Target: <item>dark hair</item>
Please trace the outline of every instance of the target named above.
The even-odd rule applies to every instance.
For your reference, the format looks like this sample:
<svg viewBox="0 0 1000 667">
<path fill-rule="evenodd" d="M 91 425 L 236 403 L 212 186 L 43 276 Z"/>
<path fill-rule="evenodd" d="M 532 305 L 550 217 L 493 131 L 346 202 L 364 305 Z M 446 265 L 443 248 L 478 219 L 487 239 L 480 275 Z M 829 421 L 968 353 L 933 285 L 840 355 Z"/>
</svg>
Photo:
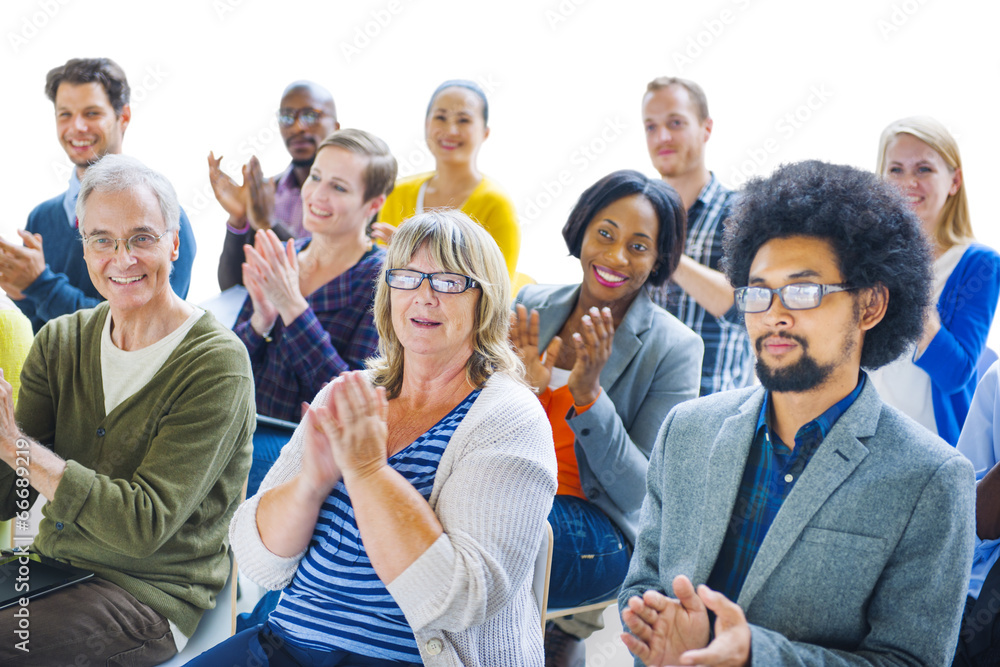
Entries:
<svg viewBox="0 0 1000 667">
<path fill-rule="evenodd" d="M 782 165 L 770 177 L 750 179 L 726 223 L 723 244 L 723 270 L 733 286 L 747 286 L 750 267 L 760 247 L 770 240 L 795 236 L 813 237 L 827 241 L 835 252 L 844 283 L 859 288 L 884 286 L 889 295 L 885 317 L 865 335 L 861 359 L 861 367 L 876 369 L 898 358 L 921 334 L 932 281 L 930 249 L 917 218 L 895 190 L 872 173 L 852 167 L 815 161 Z"/>
<path fill-rule="evenodd" d="M 102 85 L 117 116 L 120 116 L 125 105 L 129 104 L 130 96 L 130 88 L 124 72 L 120 66 L 109 58 L 93 58 L 89 59 L 70 59 L 63 65 L 56 67 L 49 71 L 46 77 L 45 92 L 48 98 L 54 103 L 59 85 L 64 82 L 72 84 L 82 84 L 96 82 Z"/>
<path fill-rule="evenodd" d="M 646 281 L 655 286 L 661 285 L 672 275 L 680 260 L 686 236 L 687 219 L 685 210 L 678 194 L 671 186 L 659 179 L 652 179 L 637 171 L 631 170 L 620 170 L 607 175 L 583 192 L 571 212 L 562 232 L 571 256 L 579 258 L 584 235 L 588 226 L 600 211 L 618 200 L 637 194 L 641 195 L 654 207 L 659 223 L 659 233 L 656 241 L 658 258 L 653 271 Z"/>
<path fill-rule="evenodd" d="M 425 118 L 430 116 L 434 101 L 440 92 L 448 88 L 456 87 L 466 89 L 471 91 L 481 99 L 483 106 L 483 114 L 484 126 L 488 125 L 489 106 L 485 93 L 481 87 L 473 81 L 461 79 L 455 79 L 446 81 L 439 85 L 433 93 L 428 104 Z"/>
</svg>

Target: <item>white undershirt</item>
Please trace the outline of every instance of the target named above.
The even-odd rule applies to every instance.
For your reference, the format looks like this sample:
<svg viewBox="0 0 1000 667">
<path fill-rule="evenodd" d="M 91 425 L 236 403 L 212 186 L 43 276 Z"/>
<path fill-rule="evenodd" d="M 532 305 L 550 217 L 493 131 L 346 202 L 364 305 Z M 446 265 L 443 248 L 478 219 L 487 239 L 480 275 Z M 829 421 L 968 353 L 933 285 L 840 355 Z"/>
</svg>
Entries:
<svg viewBox="0 0 1000 667">
<path fill-rule="evenodd" d="M 132 351 L 120 350 L 113 342 L 111 336 L 111 313 L 107 317 L 101 335 L 101 368 L 105 401 L 105 414 L 109 414 L 124 401 L 144 387 L 159 370 L 205 311 L 194 306 L 194 312 L 176 329 L 165 337 L 146 347 Z M 173 622 L 168 619 L 178 653 L 186 646 L 188 639 Z"/>
<path fill-rule="evenodd" d="M 553 367 L 551 371 L 550 381 L 548 387 L 554 391 L 559 388 L 567 385 L 571 370 L 564 369 Z"/>
<path fill-rule="evenodd" d="M 931 377 L 913 362 L 917 344 L 913 344 L 898 358 L 889 364 L 870 373 L 869 376 L 884 402 L 897 408 L 934 433 L 938 433 L 934 415 Z M 969 245 L 959 245 L 951 248 L 941 255 L 933 264 L 933 284 L 932 303 L 937 304 L 948 279 Z"/>
<path fill-rule="evenodd" d="M 424 213 L 424 203 L 425 193 L 428 181 L 424 181 L 419 187 L 416 200 L 415 211 L 414 215 Z"/>
</svg>

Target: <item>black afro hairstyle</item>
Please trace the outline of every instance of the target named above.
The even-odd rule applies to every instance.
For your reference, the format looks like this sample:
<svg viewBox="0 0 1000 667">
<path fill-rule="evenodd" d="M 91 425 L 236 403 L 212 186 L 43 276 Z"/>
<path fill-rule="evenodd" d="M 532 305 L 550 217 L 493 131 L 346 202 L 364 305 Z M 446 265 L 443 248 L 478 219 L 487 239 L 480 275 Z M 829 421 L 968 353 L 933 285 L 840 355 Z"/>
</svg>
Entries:
<svg viewBox="0 0 1000 667">
<path fill-rule="evenodd" d="M 687 221 L 686 212 L 679 196 L 673 188 L 662 180 L 650 178 L 639 172 L 631 170 L 620 170 L 605 176 L 583 192 L 572 210 L 562 232 L 571 256 L 579 258 L 586 229 L 600 211 L 617 201 L 636 194 L 641 195 L 651 204 L 656 213 L 660 225 L 656 241 L 657 263 L 646 281 L 655 286 L 662 285 L 672 274 L 679 264 L 686 236 Z"/>
<path fill-rule="evenodd" d="M 848 166 L 828 164 L 817 160 L 781 165 L 769 178 L 755 178 L 748 182 L 725 226 L 723 246 L 723 270 L 733 286 L 747 286 L 750 267 L 760 247 L 772 239 L 799 236 L 815 237 L 829 242 L 837 256 L 844 283 L 857 288 L 884 286 L 889 294 L 885 318 L 865 334 L 860 366 L 874 370 L 896 359 L 922 334 L 925 308 L 930 304 L 932 277 L 930 248 L 919 221 L 896 191 L 872 173 Z"/>
</svg>

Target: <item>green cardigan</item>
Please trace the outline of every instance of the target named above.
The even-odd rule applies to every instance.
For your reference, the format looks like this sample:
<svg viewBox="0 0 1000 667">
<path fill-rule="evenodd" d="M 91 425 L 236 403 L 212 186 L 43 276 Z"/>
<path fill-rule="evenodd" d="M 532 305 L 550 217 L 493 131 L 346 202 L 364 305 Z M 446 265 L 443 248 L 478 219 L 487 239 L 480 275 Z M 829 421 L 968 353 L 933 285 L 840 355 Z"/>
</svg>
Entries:
<svg viewBox="0 0 1000 667">
<path fill-rule="evenodd" d="M 255 418 L 254 387 L 249 359 L 242 343 L 208 313 L 201 317 L 147 385 L 106 415 L 100 359 L 100 333 L 110 309 L 106 303 L 52 320 L 39 331 L 21 373 L 22 385 L 16 410 L 17 420 L 24 432 L 49 447 L 68 462 L 54 498 L 45 506 L 34 548 L 41 553 L 90 570 L 121 587 L 175 623 L 186 636 L 192 635 L 205 609 L 212 607 L 230 572 L 227 531 L 249 469 Z M 15 477 L 13 469 L 0 463 L 0 517 L 8 518 L 15 514 Z"/>
</svg>

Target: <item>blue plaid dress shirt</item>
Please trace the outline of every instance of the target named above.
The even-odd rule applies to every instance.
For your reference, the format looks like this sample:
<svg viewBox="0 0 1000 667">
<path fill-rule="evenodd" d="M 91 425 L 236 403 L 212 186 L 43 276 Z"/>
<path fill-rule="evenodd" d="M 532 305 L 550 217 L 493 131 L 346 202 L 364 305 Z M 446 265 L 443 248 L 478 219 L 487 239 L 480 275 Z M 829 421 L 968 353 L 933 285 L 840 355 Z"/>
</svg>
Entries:
<svg viewBox="0 0 1000 667">
<path fill-rule="evenodd" d="M 770 391 L 765 397 L 759 417 L 755 437 L 748 456 L 735 505 L 719 555 L 707 582 L 709 587 L 723 593 L 732 601 L 737 600 L 748 573 L 762 543 L 776 515 L 815 452 L 837 420 L 853 403 L 864 387 L 866 376 L 862 373 L 856 388 L 848 395 L 815 419 L 801 427 L 796 434 L 794 449 L 790 449 L 769 429 Z"/>
<path fill-rule="evenodd" d="M 268 340 L 257 334 L 249 324 L 253 309 L 251 299 L 247 297 L 233 330 L 246 346 L 250 357 L 255 381 L 257 410 L 259 414 L 295 422 L 301 419 L 301 402 L 311 402 L 322 386 L 343 371 L 363 369 L 365 360 L 377 352 L 378 337 L 372 315 L 375 281 L 379 275 L 386 251 L 374 246 L 354 266 L 307 297 L 308 309 L 286 327 L 279 316 Z M 308 243 L 309 239 L 301 239 L 295 243 L 300 252 Z"/>
<path fill-rule="evenodd" d="M 753 366 L 754 360 L 747 332 L 741 316 L 734 306 L 721 317 L 714 317 L 671 280 L 658 287 L 646 286 L 652 300 L 665 309 L 702 337 L 705 345 L 700 396 L 717 392 L 752 385 L 754 377 Z M 728 216 L 736 194 L 722 186 L 713 173 L 688 212 L 688 226 L 684 253 L 702 265 L 719 271 L 722 255 L 723 221 Z"/>
</svg>

